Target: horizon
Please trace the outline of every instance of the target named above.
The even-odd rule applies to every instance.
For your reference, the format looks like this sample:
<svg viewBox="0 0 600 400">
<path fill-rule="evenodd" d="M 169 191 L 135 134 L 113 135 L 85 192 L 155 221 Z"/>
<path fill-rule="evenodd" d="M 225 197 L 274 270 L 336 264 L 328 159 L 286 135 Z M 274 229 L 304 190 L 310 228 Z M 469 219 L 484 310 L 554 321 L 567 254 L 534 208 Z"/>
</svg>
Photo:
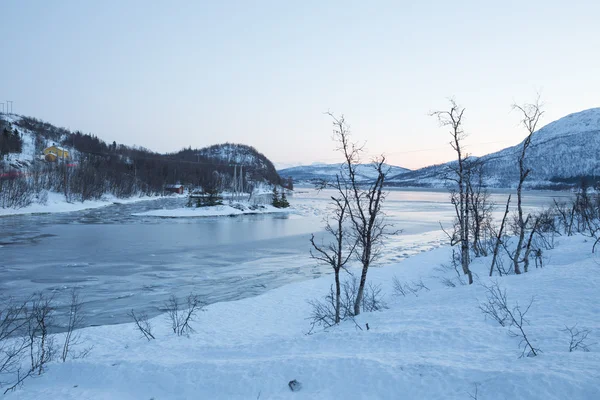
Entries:
<svg viewBox="0 0 600 400">
<path fill-rule="evenodd" d="M 331 120 L 322 113 L 329 111 L 346 116 L 355 141 L 366 142 L 368 158 L 384 152 L 392 165 L 415 169 L 454 159 L 447 132 L 427 113 L 447 107 L 447 98 L 453 97 L 465 108 L 466 150 L 477 157 L 520 143 L 526 137 L 509 105 L 532 101 L 539 90 L 546 107 L 541 127 L 569 114 L 600 106 L 594 94 L 600 92 L 600 81 L 591 79 L 600 68 L 600 55 L 590 49 L 600 48 L 600 31 L 593 17 L 600 14 L 600 4 L 582 1 L 566 9 L 559 1 L 484 5 L 469 0 L 454 6 L 439 2 L 409 6 L 385 1 L 376 7 L 357 2 L 283 4 L 263 0 L 256 5 L 233 1 L 218 3 L 182 2 L 176 8 L 163 4 L 134 1 L 124 4 L 114 1 L 81 4 L 75 1 L 31 2 L 8 1 L 4 6 L 5 22 L 0 27 L 8 57 L 0 66 L 0 89 L 1 103 L 12 100 L 13 112 L 95 135 L 107 142 L 142 146 L 162 154 L 227 142 L 250 144 L 279 166 L 339 162 L 331 138 Z"/>
</svg>

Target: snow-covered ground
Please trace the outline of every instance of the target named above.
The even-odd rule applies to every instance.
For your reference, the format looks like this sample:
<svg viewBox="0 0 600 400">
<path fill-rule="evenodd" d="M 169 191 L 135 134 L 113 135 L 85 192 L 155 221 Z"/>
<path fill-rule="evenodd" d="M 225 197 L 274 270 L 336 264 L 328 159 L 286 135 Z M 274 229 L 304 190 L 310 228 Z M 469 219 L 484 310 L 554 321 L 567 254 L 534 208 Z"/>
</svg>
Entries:
<svg viewBox="0 0 600 400">
<path fill-rule="evenodd" d="M 171 218 L 208 217 L 221 216 L 230 216 L 275 213 L 290 213 L 294 212 L 294 208 L 277 208 L 271 205 L 259 205 L 253 206 L 244 202 L 237 202 L 235 203 L 204 207 L 185 207 L 174 209 L 162 209 L 152 210 L 140 213 L 131 214 L 137 216 L 147 216 Z"/>
<path fill-rule="evenodd" d="M 0 216 L 31 214 L 71 212 L 103 207 L 116 203 L 130 203 L 139 201 L 156 200 L 160 196 L 136 196 L 125 199 L 120 199 L 112 195 L 107 194 L 100 200 L 94 200 L 82 202 L 66 202 L 64 194 L 52 192 L 48 192 L 48 198 L 46 204 L 34 203 L 26 207 L 17 209 L 11 208 L 0 208 Z"/>
<path fill-rule="evenodd" d="M 362 330 L 349 320 L 335 328 L 308 335 L 310 307 L 307 300 L 324 296 L 333 280 L 331 276 L 287 285 L 253 298 L 209 305 L 193 324 L 196 332 L 184 338 L 171 334 L 169 323 L 163 315 L 151 320 L 157 340 L 145 341 L 131 324 L 88 328 L 82 331 L 82 340 L 95 347 L 86 359 L 52 363 L 45 374 L 27 381 L 23 387 L 6 397 L 25 400 L 36 399 L 471 399 L 600 399 L 600 261 L 591 252 L 591 243 L 580 237 L 560 237 L 554 250 L 546 250 L 544 269 L 532 269 L 528 274 L 493 279 L 506 289 L 509 303 L 525 305 L 533 295 L 535 300 L 527 316 L 530 323 L 524 327 L 530 339 L 541 351 L 540 356 L 520 358 L 519 339 L 509 336 L 508 329 L 483 316 L 477 305 L 485 299 L 483 284 L 491 283 L 487 275 L 490 258 L 475 260 L 476 285 L 448 287 L 441 284 L 441 277 L 456 277 L 454 271 L 441 272 L 437 267 L 449 259 L 449 248 L 444 247 L 420 254 L 396 264 L 369 270 L 369 280 L 382 286 L 388 310 L 361 314 L 355 321 Z M 579 329 L 589 329 L 590 352 L 569 352 L 569 335 L 561 330 L 576 323 Z M 393 296 L 393 276 L 406 283 L 422 280 L 427 287 L 415 295 Z M 287 383 L 295 378 L 303 385 L 299 392 L 291 392 Z"/>
</svg>

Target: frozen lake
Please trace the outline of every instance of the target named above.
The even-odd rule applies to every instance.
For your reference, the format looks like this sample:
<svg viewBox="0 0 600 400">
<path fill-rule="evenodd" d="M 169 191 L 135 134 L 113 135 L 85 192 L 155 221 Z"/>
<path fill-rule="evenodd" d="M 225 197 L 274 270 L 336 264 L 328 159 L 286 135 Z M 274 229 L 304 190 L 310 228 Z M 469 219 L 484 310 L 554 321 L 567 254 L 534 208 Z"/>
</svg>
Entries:
<svg viewBox="0 0 600 400">
<path fill-rule="evenodd" d="M 164 199 L 124 205 L 117 204 L 99 209 L 64 214 L 0 217 L 0 295 L 24 297 L 36 291 L 53 292 L 59 302 L 66 298 L 73 287 L 80 289 L 88 326 L 128 322 L 127 313 L 130 309 L 143 310 L 152 316 L 160 313 L 164 301 L 172 294 L 183 296 L 191 292 L 199 294 L 209 303 L 253 296 L 293 281 L 311 279 L 330 272 L 329 268 L 317 265 L 309 256 L 309 240 L 311 233 L 321 236 L 328 195 L 327 191 L 319 193 L 307 188 L 298 188 L 290 201 L 299 214 L 285 215 L 249 215 L 245 216 L 179 219 L 148 217 L 135 217 L 130 214 L 158 208 L 176 208 L 184 205 L 185 199 Z M 445 241 L 439 223 L 448 225 L 454 216 L 445 191 L 391 190 L 384 208 L 391 223 L 403 233 L 389 240 L 380 263 L 394 262 L 421 251 L 425 251 Z M 548 192 L 528 192 L 525 199 L 526 207 L 535 208 L 550 204 L 553 197 L 565 197 L 569 194 Z M 492 198 L 501 204 L 505 201 L 507 193 L 495 193 Z M 497 212 L 501 214 L 503 205 L 499 204 Z"/>
</svg>

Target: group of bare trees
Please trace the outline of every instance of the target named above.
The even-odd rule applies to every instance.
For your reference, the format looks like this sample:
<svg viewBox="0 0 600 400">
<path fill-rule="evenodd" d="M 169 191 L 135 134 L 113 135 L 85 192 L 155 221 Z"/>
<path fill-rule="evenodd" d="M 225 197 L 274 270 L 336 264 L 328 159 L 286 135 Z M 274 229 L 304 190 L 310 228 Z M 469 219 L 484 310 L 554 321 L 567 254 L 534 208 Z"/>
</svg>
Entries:
<svg viewBox="0 0 600 400">
<path fill-rule="evenodd" d="M 492 254 L 492 263 L 490 269 L 490 277 L 496 270 L 500 274 L 508 272 L 518 274 L 528 271 L 532 254 L 541 264 L 541 247 L 538 242 L 542 241 L 546 247 L 550 244 L 545 240 L 544 231 L 553 228 L 548 226 L 553 219 L 548 210 L 535 213 L 525 213 L 523 206 L 523 190 L 524 184 L 531 171 L 527 163 L 527 151 L 531 144 L 533 135 L 543 114 L 543 106 L 538 95 L 535 102 L 512 106 L 520 115 L 520 124 L 527 130 L 527 136 L 518 152 L 516 160 L 519 172 L 519 179 L 516 191 L 517 202 L 516 211 L 512 217 L 509 215 L 512 196 L 508 197 L 503 218 L 498 228 L 493 224 L 492 213 L 495 205 L 490 201 L 490 195 L 485 186 L 485 165 L 483 160 L 468 155 L 464 149 L 464 140 L 466 136 L 463 126 L 465 109 L 452 99 L 448 110 L 436 111 L 430 114 L 437 118 L 441 126 L 449 128 L 451 139 L 450 145 L 457 155 L 457 160 L 449 165 L 449 170 L 445 178 L 449 182 L 450 198 L 455 210 L 455 221 L 451 231 L 447 233 L 452 246 L 460 246 L 460 252 L 454 252 L 453 263 L 460 263 L 463 274 L 467 276 L 469 285 L 473 283 L 473 276 L 470 268 L 471 258 Z M 505 250 L 510 258 L 512 266 L 510 270 L 500 266 L 501 260 L 500 250 Z M 517 243 L 511 251 L 508 245 L 509 230 L 516 237 Z"/>
<path fill-rule="evenodd" d="M 600 241 L 600 185 L 597 185 L 592 192 L 587 183 L 583 180 L 574 198 L 569 202 L 555 200 L 551 210 L 556 220 L 556 224 L 565 235 L 570 236 L 578 233 L 591 238 L 593 242 L 592 247 L 594 253 Z"/>
<path fill-rule="evenodd" d="M 371 162 L 375 172 L 375 178 L 368 182 L 361 182 L 357 174 L 357 169 L 364 151 L 363 147 L 352 141 L 348 126 L 343 116 L 338 117 L 328 112 L 333 121 L 333 138 L 338 145 L 337 149 L 343 157 L 342 166 L 333 180 L 319 182 L 319 189 L 331 188 L 333 193 L 330 198 L 331 213 L 327 219 L 325 230 L 328 238 L 318 243 L 313 234 L 310 241 L 312 246 L 311 256 L 316 260 L 332 267 L 334 273 L 335 289 L 329 296 L 330 307 L 318 301 L 312 303 L 315 311 L 313 321 L 322 324 L 323 318 L 336 324 L 345 318 L 357 316 L 365 306 L 365 296 L 372 296 L 371 303 L 377 303 L 378 289 L 367 285 L 367 276 L 370 265 L 379 257 L 383 242 L 386 236 L 393 233 L 386 224 L 382 207 L 386 194 L 383 188 L 388 171 L 383 155 Z M 361 267 L 358 285 L 344 286 L 340 278 L 340 274 L 352 259 L 358 261 Z M 352 295 L 352 307 L 344 306 L 343 295 L 346 299 Z"/>
<path fill-rule="evenodd" d="M 35 375 L 41 375 L 46 369 L 48 363 L 55 360 L 60 360 L 64 362 L 71 358 L 81 358 L 87 356 L 92 347 L 79 348 L 82 342 L 78 329 L 82 328 L 84 323 L 82 311 L 82 303 L 77 292 L 72 290 L 67 306 L 68 317 L 65 324 L 56 323 L 56 311 L 58 304 L 54 297 L 39 293 L 20 301 L 12 298 L 0 299 L 0 387 L 5 393 L 18 387 L 28 378 Z M 61 335 L 51 334 L 57 331 L 64 331 Z"/>
</svg>

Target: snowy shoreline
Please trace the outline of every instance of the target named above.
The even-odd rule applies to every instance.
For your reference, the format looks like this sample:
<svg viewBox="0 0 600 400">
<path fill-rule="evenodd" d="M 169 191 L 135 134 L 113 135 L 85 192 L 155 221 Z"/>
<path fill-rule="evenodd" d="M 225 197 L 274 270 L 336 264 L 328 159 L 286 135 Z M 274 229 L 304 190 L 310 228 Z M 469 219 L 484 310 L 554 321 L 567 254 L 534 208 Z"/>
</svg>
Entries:
<svg viewBox="0 0 600 400">
<path fill-rule="evenodd" d="M 4 209 L 0 208 L 0 217 L 24 215 L 63 213 L 73 212 L 100 208 L 116 204 L 127 204 L 146 201 L 157 200 L 167 198 L 173 198 L 175 195 L 163 196 L 148 196 L 132 197 L 123 199 L 110 195 L 106 195 L 100 200 L 91 200 L 84 202 L 76 202 L 70 203 L 66 201 L 63 194 L 59 193 L 49 192 L 46 204 L 41 204 L 35 203 L 19 209 L 8 208 Z"/>
<path fill-rule="evenodd" d="M 230 216 L 264 214 L 275 214 L 273 213 L 289 214 L 297 211 L 292 208 L 277 208 L 271 205 L 262 205 L 250 207 L 246 204 L 239 204 L 229 205 L 225 204 L 223 205 L 204 207 L 186 207 L 174 209 L 161 209 L 131 214 L 134 216 L 146 216 L 166 218 L 198 218 L 205 217 Z"/>
<path fill-rule="evenodd" d="M 450 248 L 446 246 L 416 255 L 399 263 L 369 269 L 369 281 L 382 287 L 387 310 L 358 315 L 356 322 L 348 321 L 326 331 L 319 330 L 308 336 L 310 308 L 307 300 L 324 297 L 333 281 L 330 275 L 282 286 L 252 298 L 211 304 L 197 318 L 193 325 L 196 332 L 182 338 L 173 334 L 164 314 L 151 319 L 155 340 L 145 341 L 132 324 L 91 327 L 80 330 L 83 345 L 95 344 L 88 358 L 61 363 L 52 363 L 45 374 L 28 382 L 8 397 L 27 400 L 42 398 L 79 399 L 83 398 L 238 399 L 334 399 L 391 398 L 424 399 L 435 398 L 464 399 L 477 390 L 481 399 L 600 399 L 600 353 L 596 344 L 588 352 L 569 352 L 568 336 L 561 331 L 565 325 L 591 329 L 590 344 L 600 340 L 600 309 L 596 305 L 599 299 L 600 273 L 597 257 L 591 254 L 591 244 L 583 237 L 559 237 L 556 249 L 546 251 L 544 269 L 535 269 L 524 275 L 487 278 L 490 258 L 475 258 L 472 268 L 477 278 L 475 285 L 447 287 L 440 278 L 456 278 L 455 272 L 438 268 L 450 257 Z M 506 288 L 509 301 L 524 304 L 534 295 L 535 301 L 528 316 L 528 335 L 543 352 L 536 358 L 519 358 L 519 339 L 508 336 L 508 329 L 486 318 L 477 307 L 485 297 L 483 285 L 494 281 Z M 427 288 L 415 295 L 393 296 L 393 276 L 408 284 L 421 281 Z M 303 384 L 301 392 L 291 392 L 286 384 L 295 378 Z"/>
</svg>

